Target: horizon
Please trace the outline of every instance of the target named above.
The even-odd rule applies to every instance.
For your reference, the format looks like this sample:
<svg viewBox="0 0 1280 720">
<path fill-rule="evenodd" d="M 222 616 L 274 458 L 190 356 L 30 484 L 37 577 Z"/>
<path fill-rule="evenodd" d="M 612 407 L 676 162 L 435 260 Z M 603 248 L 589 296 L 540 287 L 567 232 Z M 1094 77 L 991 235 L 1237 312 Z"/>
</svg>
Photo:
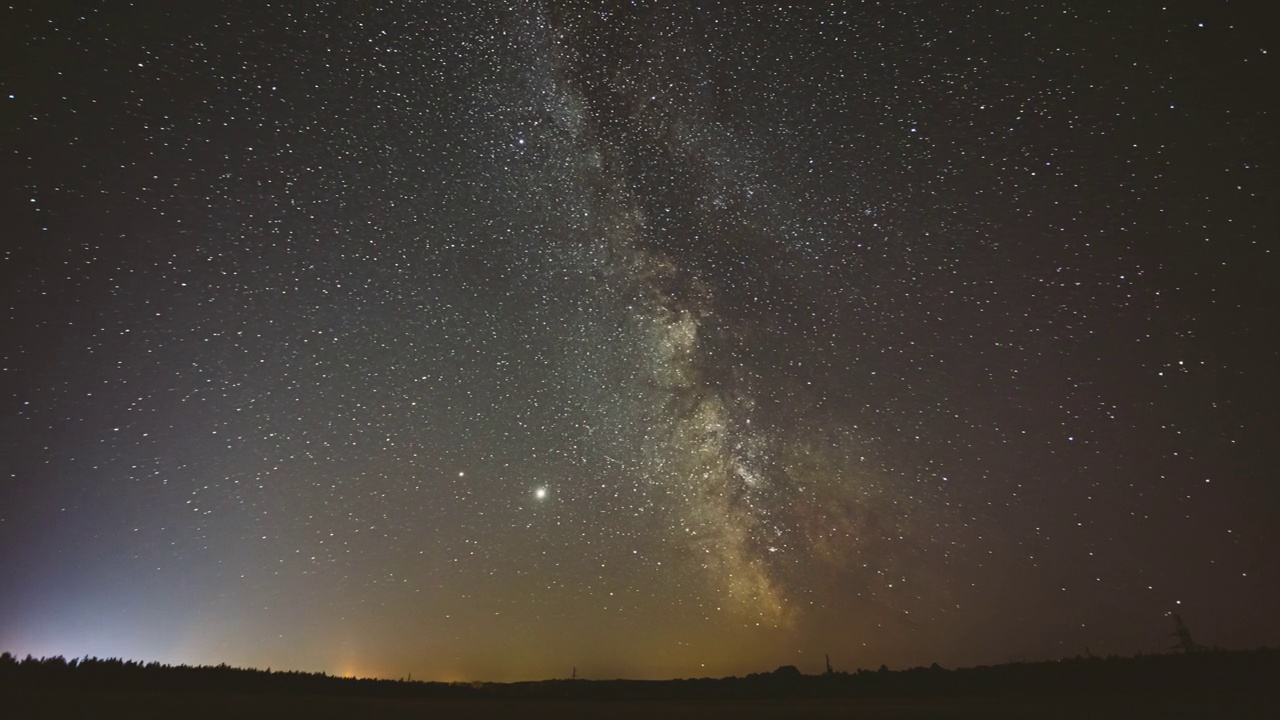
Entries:
<svg viewBox="0 0 1280 720">
<path fill-rule="evenodd" d="M 725 677 L 776 667 L 962 666 L 1077 655 L 1131 655 L 1167 644 L 1177 614 L 1200 644 L 1240 647 L 1280 644 L 1280 486 L 1274 481 L 1280 406 L 1280 214 L 1272 26 L 1256 3 L 1187 2 L 1170 6 L 1083 0 L 1015 8 L 939 3 L 701 4 L 588 1 L 301 3 L 256 4 L 46 3 L 3 10 L 14 72 L 0 79 L 0 216 L 7 218 L 0 287 L 0 645 L 26 654 L 125 657 L 413 677 L 553 677 L 570 670 L 617 677 Z"/>
<path fill-rule="evenodd" d="M 1087 647 L 1080 652 L 1052 657 L 1007 659 L 966 665 L 947 665 L 934 661 L 910 663 L 895 667 L 883 662 L 849 668 L 832 661 L 830 653 L 822 653 L 820 672 L 806 672 L 806 667 L 797 663 L 781 663 L 771 670 L 763 669 L 720 675 L 654 676 L 625 676 L 591 675 L 591 669 L 572 665 L 569 677 L 547 676 L 539 678 L 484 679 L 449 676 L 442 678 L 414 678 L 412 671 L 401 675 L 367 675 L 347 664 L 340 669 L 324 668 L 316 670 L 294 667 L 285 669 L 228 663 L 224 661 L 195 663 L 151 658 L 143 659 L 85 654 L 52 653 L 48 654 L 22 653 L 0 648 L 0 653 L 20 662 L 32 658 L 39 660 L 60 657 L 69 662 L 73 660 L 114 660 L 144 664 L 157 663 L 166 667 L 230 667 L 234 669 L 267 672 L 294 672 L 326 675 L 335 678 L 423 682 L 428 683 L 486 683 L 509 684 L 525 682 L 548 682 L 562 680 L 634 681 L 638 682 L 742 677 L 753 674 L 768 674 L 786 667 L 796 667 L 803 675 L 824 675 L 829 667 L 834 674 L 852 674 L 883 667 L 893 671 L 924 668 L 936 665 L 951 670 L 1022 663 L 1058 662 L 1076 659 L 1106 659 L 1188 654 L 1188 647 L 1176 643 L 1146 651 L 1140 650 L 1125 654 L 1115 653 L 1095 654 Z M 1269 648 L 1266 644 L 1247 647 L 1221 647 L 1215 644 L 1203 645 L 1192 641 L 1191 651 L 1208 652 L 1247 652 Z M 1176 631 L 1167 635 L 1167 639 L 1180 640 Z"/>
<path fill-rule="evenodd" d="M 7 656 L 9 660 L 19 664 L 32 661 L 41 662 L 60 659 L 70 665 L 89 661 L 131 664 L 141 667 L 156 666 L 163 668 L 222 669 L 269 674 L 273 673 L 315 675 L 344 680 L 365 680 L 383 682 L 460 685 L 504 685 L 565 682 L 670 682 L 741 679 L 753 676 L 772 675 L 795 669 L 803 677 L 844 676 L 886 672 L 893 673 L 935 669 L 950 671 L 973 670 L 1011 665 L 1060 663 L 1092 660 L 1107 661 L 1183 656 L 1202 653 L 1234 654 L 1269 651 L 1280 649 L 1264 646 L 1249 648 L 1220 648 L 1215 646 L 1199 648 L 1190 653 L 1182 649 L 1168 648 L 1161 652 L 1100 656 L 1092 654 L 1002 662 L 968 666 L 947 667 L 937 663 L 919 664 L 895 668 L 882 664 L 878 668 L 862 667 L 842 669 L 831 666 L 829 673 L 824 665 L 822 672 L 806 672 L 794 665 L 780 665 L 772 669 L 734 675 L 673 677 L 594 677 L 578 674 L 565 677 L 551 677 L 504 680 L 471 679 L 447 680 L 428 678 L 415 678 L 408 674 L 399 677 L 340 674 L 323 670 L 240 666 L 225 663 L 192 665 L 129 658 L 85 656 L 69 657 L 60 655 L 39 657 L 30 654 L 20 657 L 7 650 L 0 650 L 0 657 Z M 571 672 L 577 673 L 578 668 L 574 667 Z"/>
</svg>

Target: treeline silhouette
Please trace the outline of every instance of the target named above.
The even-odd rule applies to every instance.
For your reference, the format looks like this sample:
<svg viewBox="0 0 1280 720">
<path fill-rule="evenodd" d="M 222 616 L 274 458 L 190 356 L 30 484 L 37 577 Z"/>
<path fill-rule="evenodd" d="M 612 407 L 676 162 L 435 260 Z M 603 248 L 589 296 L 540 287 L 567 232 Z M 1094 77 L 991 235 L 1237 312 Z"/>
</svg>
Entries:
<svg viewBox="0 0 1280 720">
<path fill-rule="evenodd" d="M 1023 662 L 949 670 L 936 665 L 892 671 L 887 668 L 805 675 L 792 665 L 741 677 L 652 681 L 571 679 L 508 683 L 455 683 L 346 678 L 320 673 L 247 669 L 227 666 L 191 666 L 92 658 L 66 660 L 62 656 L 18 659 L 7 652 L 0 655 L 0 689 L 99 692 L 190 692 L 452 698 L 556 699 L 663 699 L 977 697 L 1143 693 L 1147 694 L 1280 695 L 1280 649 L 1262 648 L 1248 651 L 1214 650 L 1128 657 L 1079 657 L 1057 661 Z"/>
</svg>

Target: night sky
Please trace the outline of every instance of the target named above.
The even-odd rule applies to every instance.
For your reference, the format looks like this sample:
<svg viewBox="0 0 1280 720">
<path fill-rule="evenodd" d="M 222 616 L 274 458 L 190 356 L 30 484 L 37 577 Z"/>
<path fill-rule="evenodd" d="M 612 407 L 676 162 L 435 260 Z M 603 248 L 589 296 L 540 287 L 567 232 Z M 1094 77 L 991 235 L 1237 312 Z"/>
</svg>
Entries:
<svg viewBox="0 0 1280 720">
<path fill-rule="evenodd" d="M 0 309 L 0 648 L 18 654 L 113 657 L 436 680 L 724 676 L 795 664 L 804 672 L 861 667 L 970 664 L 1166 650 L 1178 612 L 1201 644 L 1237 648 L 1280 643 L 1280 284 L 1276 56 L 1266 2 L 696 2 L 111 2 L 44 0 L 0 8 Z"/>
</svg>

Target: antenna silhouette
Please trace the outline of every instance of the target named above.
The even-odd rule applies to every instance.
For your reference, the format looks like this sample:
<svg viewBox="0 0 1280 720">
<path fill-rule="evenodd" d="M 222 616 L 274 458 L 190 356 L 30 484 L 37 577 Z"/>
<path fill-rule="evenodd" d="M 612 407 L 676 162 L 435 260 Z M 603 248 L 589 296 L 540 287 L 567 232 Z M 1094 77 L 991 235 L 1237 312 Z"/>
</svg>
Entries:
<svg viewBox="0 0 1280 720">
<path fill-rule="evenodd" d="M 1175 632 L 1170 635 L 1178 639 L 1178 643 L 1170 648 L 1173 650 L 1181 650 L 1185 653 L 1197 652 L 1203 648 L 1195 643 L 1189 630 L 1178 614 L 1174 614 L 1173 617 L 1175 624 Z"/>
</svg>

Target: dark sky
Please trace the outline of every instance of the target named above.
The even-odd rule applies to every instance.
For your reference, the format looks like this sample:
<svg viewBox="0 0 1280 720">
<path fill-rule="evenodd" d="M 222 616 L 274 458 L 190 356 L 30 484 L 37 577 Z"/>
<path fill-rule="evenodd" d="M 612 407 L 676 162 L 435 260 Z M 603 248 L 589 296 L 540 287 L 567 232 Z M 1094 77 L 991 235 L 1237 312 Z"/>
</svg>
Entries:
<svg viewBox="0 0 1280 720">
<path fill-rule="evenodd" d="M 1164 650 L 1179 612 L 1199 642 L 1237 648 L 1280 643 L 1280 440 L 1276 52 L 1265 2 L 702 2 L 46 2 L 0 9 L 0 247 L 0 648 L 22 655 L 106 656 L 435 679 L 701 676 L 799 668 L 949 665 Z"/>
</svg>

